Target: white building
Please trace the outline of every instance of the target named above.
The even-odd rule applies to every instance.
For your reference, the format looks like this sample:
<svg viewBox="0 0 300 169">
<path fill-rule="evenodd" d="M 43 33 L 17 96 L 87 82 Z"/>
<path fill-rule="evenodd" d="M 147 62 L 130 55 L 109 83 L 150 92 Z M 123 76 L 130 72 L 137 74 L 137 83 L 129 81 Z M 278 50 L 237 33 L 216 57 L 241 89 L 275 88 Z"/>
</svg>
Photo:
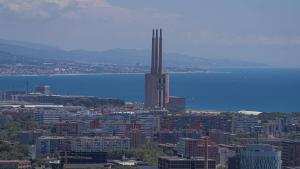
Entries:
<svg viewBox="0 0 300 169">
<path fill-rule="evenodd" d="M 66 116 L 68 112 L 61 108 L 56 108 L 58 109 L 49 109 L 45 110 L 43 109 L 37 110 L 33 112 L 33 120 L 38 123 L 41 124 L 57 123 L 63 119 L 63 116 Z"/>
</svg>

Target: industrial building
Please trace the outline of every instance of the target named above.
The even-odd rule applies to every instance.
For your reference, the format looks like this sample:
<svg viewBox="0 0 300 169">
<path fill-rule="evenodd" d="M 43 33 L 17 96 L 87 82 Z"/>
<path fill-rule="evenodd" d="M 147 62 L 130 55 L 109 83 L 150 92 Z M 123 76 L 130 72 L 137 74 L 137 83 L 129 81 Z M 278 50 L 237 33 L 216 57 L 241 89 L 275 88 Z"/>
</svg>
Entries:
<svg viewBox="0 0 300 169">
<path fill-rule="evenodd" d="M 145 75 L 145 94 L 144 107 L 147 108 L 160 108 L 160 109 L 164 108 L 169 101 L 169 76 L 168 74 L 163 72 L 162 53 L 163 55 L 162 48 L 162 29 L 159 30 L 160 34 L 158 37 L 158 29 L 154 30 L 153 29 L 152 38 L 152 47 L 151 68 L 151 72 L 146 74 Z"/>
</svg>

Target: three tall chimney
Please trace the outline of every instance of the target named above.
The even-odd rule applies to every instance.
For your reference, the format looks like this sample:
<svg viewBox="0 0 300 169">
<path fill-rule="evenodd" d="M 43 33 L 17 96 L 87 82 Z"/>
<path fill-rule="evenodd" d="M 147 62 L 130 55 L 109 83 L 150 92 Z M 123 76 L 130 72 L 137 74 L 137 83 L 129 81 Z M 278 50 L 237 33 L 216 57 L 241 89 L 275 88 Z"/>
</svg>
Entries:
<svg viewBox="0 0 300 169">
<path fill-rule="evenodd" d="M 169 101 L 169 76 L 168 74 L 163 72 L 163 67 L 162 63 L 163 61 L 162 57 L 163 53 L 163 46 L 162 29 L 153 29 L 152 32 L 152 45 L 151 66 L 151 72 L 145 74 L 145 96 L 144 107 L 147 108 L 158 108 L 163 109 Z"/>
</svg>

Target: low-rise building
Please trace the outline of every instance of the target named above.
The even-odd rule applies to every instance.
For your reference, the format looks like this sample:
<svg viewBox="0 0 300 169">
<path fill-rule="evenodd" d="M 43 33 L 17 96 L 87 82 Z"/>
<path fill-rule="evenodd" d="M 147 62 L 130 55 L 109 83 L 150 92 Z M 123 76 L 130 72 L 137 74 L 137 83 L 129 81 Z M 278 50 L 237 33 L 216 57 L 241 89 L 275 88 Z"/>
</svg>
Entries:
<svg viewBox="0 0 300 169">
<path fill-rule="evenodd" d="M 177 145 L 177 154 L 180 156 L 188 158 L 193 157 L 200 157 L 204 158 L 205 156 L 205 143 L 203 139 L 198 139 L 184 138 L 180 138 L 180 139 Z M 209 143 L 207 148 L 208 152 L 208 158 L 214 159 L 216 162 L 218 158 L 218 145 L 217 145 L 210 141 L 207 142 Z"/>
<path fill-rule="evenodd" d="M 184 158 L 173 156 L 166 156 L 162 157 L 159 157 L 158 164 L 158 168 L 161 169 L 205 169 L 205 159 L 203 158 Z M 216 169 L 216 164 L 215 160 L 209 159 L 208 160 L 208 169 Z"/>
<path fill-rule="evenodd" d="M 130 146 L 130 140 L 128 137 L 124 137 L 112 136 L 110 137 L 80 137 L 71 139 L 71 150 L 75 152 L 82 152 L 80 151 L 87 152 L 106 152 L 118 150 L 129 150 Z"/>
<path fill-rule="evenodd" d="M 129 136 L 130 142 L 130 147 L 132 148 L 136 148 L 146 143 L 146 137 L 144 133 L 143 133 L 138 129 L 133 129 L 129 131 L 127 135 L 128 138 Z"/>
<path fill-rule="evenodd" d="M 112 167 L 112 165 L 110 164 L 66 164 L 62 167 L 65 169 L 111 169 Z"/>
<path fill-rule="evenodd" d="M 238 155 L 234 155 L 236 156 L 230 157 L 228 158 L 227 167 L 229 169 L 240 169 L 240 156 Z"/>
<path fill-rule="evenodd" d="M 105 152 L 117 150 L 128 150 L 130 147 L 130 139 L 127 137 L 119 137 L 115 136 L 107 137 L 72 137 L 52 136 L 45 136 L 38 138 L 36 150 L 38 155 L 42 155 L 57 154 L 61 152 L 69 151 L 76 152 Z"/>
<path fill-rule="evenodd" d="M 65 121 L 63 122 L 58 122 L 54 124 L 54 134 L 58 136 L 78 136 L 80 131 L 80 122 L 76 121 Z"/>
<path fill-rule="evenodd" d="M 57 123 L 63 120 L 63 116 L 67 116 L 68 112 L 63 109 L 64 108 L 58 108 L 56 109 L 49 109 L 45 110 L 43 109 L 37 110 L 33 112 L 33 121 L 34 121 L 40 124 L 44 124 Z"/>
<path fill-rule="evenodd" d="M 31 162 L 26 160 L 0 160 L 0 169 L 31 169 Z"/>
<path fill-rule="evenodd" d="M 229 144 L 230 142 L 231 137 L 231 133 L 226 132 L 219 130 L 215 129 L 211 129 L 210 131 L 209 129 L 209 136 L 211 140 L 217 144 Z"/>
<path fill-rule="evenodd" d="M 259 122 L 257 116 L 251 115 L 252 116 L 246 115 L 235 115 L 232 119 L 232 131 L 235 133 L 250 133 L 252 129 L 256 126 L 258 126 Z"/>
<path fill-rule="evenodd" d="M 186 98 L 182 97 L 170 96 L 169 99 L 169 101 L 167 105 L 166 106 L 167 109 L 171 112 L 175 112 L 184 113 L 186 109 Z"/>
<path fill-rule="evenodd" d="M 199 156 L 200 154 L 198 147 L 199 143 L 200 143 L 200 139 L 184 138 L 180 138 L 179 142 L 177 144 L 177 152 L 179 156 L 186 157 L 190 157 Z"/>
<path fill-rule="evenodd" d="M 18 133 L 18 139 L 21 144 L 26 144 L 30 145 L 35 144 L 37 139 L 43 135 L 44 131 L 40 130 L 31 130 L 27 131 L 22 131 Z"/>
<path fill-rule="evenodd" d="M 156 138 L 155 136 L 156 141 L 163 144 L 168 143 L 176 143 L 178 142 L 180 138 L 185 138 L 200 139 L 202 135 L 203 134 L 199 131 L 194 129 L 184 129 L 177 131 L 171 131 L 167 129 L 160 131 L 156 133 Z"/>
<path fill-rule="evenodd" d="M 39 137 L 36 144 L 36 154 L 39 155 L 44 155 L 57 154 L 62 151 L 71 151 L 71 145 L 70 138 L 65 137 L 61 136 L 41 136 L 43 137 Z"/>
<path fill-rule="evenodd" d="M 60 152 L 60 163 L 61 169 L 69 165 L 67 164 L 87 164 L 85 165 L 91 164 L 106 164 L 107 162 L 107 153 L 105 152 Z M 98 165 L 94 165 L 96 166 Z"/>
<path fill-rule="evenodd" d="M 229 157 L 230 158 L 231 158 L 235 156 L 236 154 L 236 152 L 232 150 L 228 147 L 227 147 L 224 145 L 219 145 L 218 156 L 219 156 L 218 158 L 218 162 L 219 164 L 224 166 L 228 166 Z"/>
</svg>

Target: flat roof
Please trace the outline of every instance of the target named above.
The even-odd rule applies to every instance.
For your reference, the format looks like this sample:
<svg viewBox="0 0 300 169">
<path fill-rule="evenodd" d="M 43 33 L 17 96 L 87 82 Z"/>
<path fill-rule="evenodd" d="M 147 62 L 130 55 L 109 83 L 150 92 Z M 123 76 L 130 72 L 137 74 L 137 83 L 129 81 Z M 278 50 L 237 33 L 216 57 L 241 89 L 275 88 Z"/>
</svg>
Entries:
<svg viewBox="0 0 300 169">
<path fill-rule="evenodd" d="M 124 136 L 106 136 L 108 137 L 102 136 L 89 137 L 87 136 L 42 136 L 38 138 L 43 139 L 80 139 L 93 140 L 97 139 L 102 140 L 129 140 L 129 138 Z"/>
<path fill-rule="evenodd" d="M 0 160 L 0 163 L 30 163 L 30 161 L 26 160 Z"/>
<path fill-rule="evenodd" d="M 238 113 L 246 115 L 258 115 L 264 112 L 252 111 L 242 110 L 238 112 Z"/>
<path fill-rule="evenodd" d="M 175 161 L 181 160 L 179 161 L 190 160 L 201 160 L 201 161 L 206 159 L 203 157 L 194 157 L 186 158 L 175 156 L 162 156 L 158 158 L 160 158 L 174 161 L 177 160 Z M 207 159 L 210 161 L 216 161 L 213 159 Z"/>
<path fill-rule="evenodd" d="M 49 105 L 45 104 L 41 105 L 25 104 L 0 104 L 0 108 L 22 108 L 20 107 L 29 108 L 61 108 L 65 106 L 62 105 Z"/>
<path fill-rule="evenodd" d="M 76 168 L 80 168 L 84 169 L 92 167 L 90 168 L 95 168 L 107 166 L 113 165 L 109 163 L 99 163 L 97 164 L 64 164 L 64 167 L 62 168 L 68 168 L 72 169 Z"/>
</svg>

